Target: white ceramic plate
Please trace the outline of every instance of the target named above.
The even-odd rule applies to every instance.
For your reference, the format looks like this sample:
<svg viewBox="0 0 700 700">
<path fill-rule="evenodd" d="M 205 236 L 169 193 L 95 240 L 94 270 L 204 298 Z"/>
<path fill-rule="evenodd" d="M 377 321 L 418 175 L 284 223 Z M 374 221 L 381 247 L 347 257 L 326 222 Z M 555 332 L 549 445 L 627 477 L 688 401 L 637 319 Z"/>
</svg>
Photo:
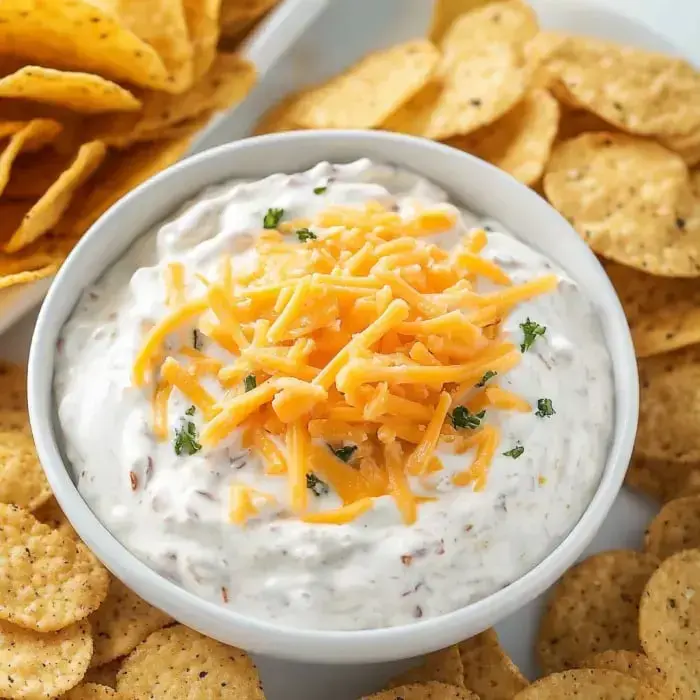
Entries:
<svg viewBox="0 0 700 700">
<path fill-rule="evenodd" d="M 264 30 L 276 49 L 268 54 L 264 33 L 259 34 L 251 48 L 260 60 L 269 55 L 280 61 L 267 63 L 263 80 L 243 106 L 220 119 L 203 133 L 194 146 L 198 150 L 245 136 L 263 111 L 287 92 L 321 79 L 352 62 L 364 52 L 424 33 L 430 14 L 430 2 L 422 0 L 328 0 L 330 8 L 323 13 L 324 0 L 293 0 L 294 17 L 283 30 L 274 20 Z M 405 664 L 388 664 L 358 667 L 311 666 L 258 658 L 268 700 L 352 700 L 380 686 L 382 682 Z M 544 27 L 586 33 L 654 50 L 676 52 L 670 43 L 639 22 L 627 19 L 601 6 L 565 0 L 532 0 Z M 615 548 L 639 546 L 644 528 L 654 509 L 651 504 L 628 492 L 623 492 L 587 553 Z M 537 673 L 533 645 L 543 600 L 537 600 L 503 622 L 498 629 L 503 644 L 525 673 L 533 678 Z M 0 332 L 42 298 L 46 290 L 33 285 L 0 297 Z M 32 315 L 0 339 L 0 355 L 26 360 L 34 319 Z M 289 51 L 282 39 L 290 34 L 301 38 Z M 302 26 L 318 12 L 322 12 L 319 21 L 306 31 Z M 688 2 L 687 12 L 678 12 L 692 24 L 693 10 Z M 652 0 L 637 0 L 641 11 L 651 8 Z"/>
</svg>

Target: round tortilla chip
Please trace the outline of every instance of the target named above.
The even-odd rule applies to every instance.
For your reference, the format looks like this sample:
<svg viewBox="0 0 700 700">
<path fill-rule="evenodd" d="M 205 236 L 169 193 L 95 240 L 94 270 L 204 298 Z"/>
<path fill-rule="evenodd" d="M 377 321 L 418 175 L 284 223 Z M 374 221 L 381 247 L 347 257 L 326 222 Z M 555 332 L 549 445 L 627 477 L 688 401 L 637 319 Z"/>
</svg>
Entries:
<svg viewBox="0 0 700 700">
<path fill-rule="evenodd" d="M 181 625 L 176 625 L 153 633 L 132 652 L 123 663 L 117 677 L 117 690 L 130 697 L 170 700 L 190 698 L 221 697 L 221 687 L 226 687 L 227 696 L 250 700 L 264 700 L 262 688 L 255 665 L 247 654 L 241 650 L 218 642 Z"/>
<path fill-rule="evenodd" d="M 0 359 L 0 410 L 19 410 L 26 411 L 27 407 L 27 378 L 25 368 L 17 364 Z"/>
<path fill-rule="evenodd" d="M 582 668 L 614 670 L 629 675 L 662 694 L 661 697 L 672 698 L 674 690 L 670 685 L 664 671 L 643 654 L 622 650 L 609 650 L 595 655 L 589 658 L 582 664 Z"/>
<path fill-rule="evenodd" d="M 96 667 L 89 667 L 82 682 L 89 683 L 94 683 L 116 689 L 116 681 L 117 675 L 121 667 L 123 659 L 119 658 L 106 664 Z"/>
<path fill-rule="evenodd" d="M 666 504 L 651 522 L 645 533 L 645 550 L 662 560 L 685 549 L 700 548 L 700 494 L 672 500 Z"/>
<path fill-rule="evenodd" d="M 449 62 L 453 56 L 468 52 L 481 44 L 506 43 L 523 46 L 537 35 L 539 29 L 536 15 L 533 9 L 520 0 L 503 0 L 499 2 L 493 2 L 458 17 L 445 34 L 440 44 L 445 60 Z"/>
<path fill-rule="evenodd" d="M 376 128 L 428 83 L 438 64 L 441 55 L 432 44 L 425 40 L 413 40 L 368 55 L 349 69 L 320 86 L 304 93 L 295 104 L 291 117 L 292 121 L 305 128 L 327 129 L 332 128 Z"/>
<path fill-rule="evenodd" d="M 36 452 L 32 438 L 21 432 L 14 431 L 10 432 L 0 430 L 0 503 L 11 504 L 30 510 L 37 508 L 48 501 L 52 494 Z"/>
<path fill-rule="evenodd" d="M 480 700 L 475 694 L 468 690 L 451 685 L 435 682 L 406 685 L 391 689 L 385 690 L 363 698 L 360 700 Z"/>
<path fill-rule="evenodd" d="M 540 625 L 537 643 L 538 658 L 543 669 L 548 673 L 580 666 L 591 654 L 613 649 L 640 650 L 637 628 L 639 601 L 645 584 L 658 565 L 658 560 L 653 555 L 627 550 L 615 550 L 594 555 L 577 564 L 566 572 L 552 590 Z"/>
<path fill-rule="evenodd" d="M 507 654 L 500 644 L 496 631 L 490 628 L 470 639 L 463 641 L 458 645 L 464 671 L 464 685 L 478 695 L 481 700 L 508 700 L 530 684 Z"/>
<path fill-rule="evenodd" d="M 429 36 L 434 42 L 438 43 L 448 29 L 461 15 L 485 4 L 491 0 L 435 0 L 434 5 L 433 20 Z"/>
<path fill-rule="evenodd" d="M 700 74 L 688 63 L 680 59 L 589 37 L 568 36 L 551 50 L 546 59 L 546 67 L 558 80 L 569 97 L 569 101 L 592 112 L 623 131 L 643 135 L 666 135 L 685 134 L 700 128 Z"/>
<path fill-rule="evenodd" d="M 92 651 L 92 639 L 88 622 L 77 623 L 57 632 L 47 634 L 28 630 L 0 621 L 0 696 L 8 698 L 46 699 L 55 698 L 78 684 L 86 672 Z"/>
<path fill-rule="evenodd" d="M 92 683 L 81 683 L 63 696 L 63 700 L 108 700 L 113 699 L 118 700 L 121 696 L 113 689 L 109 687 Z"/>
<path fill-rule="evenodd" d="M 479 45 L 473 50 L 453 56 L 449 62 L 441 68 L 442 90 L 422 135 L 435 139 L 445 139 L 456 135 L 470 133 L 497 120 L 507 112 L 524 96 L 529 85 L 529 74 L 517 48 L 506 44 Z"/>
<path fill-rule="evenodd" d="M 690 168 L 700 164 L 700 128 L 689 133 L 682 135 L 671 135 L 659 138 L 660 143 L 669 149 L 679 154 Z"/>
<path fill-rule="evenodd" d="M 603 132 L 585 134 L 556 145 L 544 177 L 545 193 L 552 205 L 562 213 L 594 251 L 608 259 L 658 275 L 700 277 L 700 212 L 695 211 L 696 201 L 690 191 L 687 169 L 681 158 L 656 143 L 620 134 Z"/>
<path fill-rule="evenodd" d="M 59 630 L 86 617 L 98 607 L 106 597 L 109 580 L 106 570 L 83 544 L 66 537 L 40 522 L 29 513 L 15 506 L 0 504 L 0 618 L 17 625 L 42 632 Z"/>
<path fill-rule="evenodd" d="M 662 460 L 646 459 L 638 454 L 634 453 L 625 478 L 626 485 L 635 490 L 645 494 L 658 502 L 663 503 L 679 497 L 700 493 L 700 464 L 687 464 Z"/>
<path fill-rule="evenodd" d="M 143 600 L 116 578 L 110 577 L 109 591 L 103 603 L 89 618 L 93 632 L 94 642 L 94 651 L 90 666 L 99 666 L 129 653 L 153 632 L 172 622 L 172 618 Z"/>
<path fill-rule="evenodd" d="M 700 551 L 696 549 L 681 551 L 665 560 L 651 577 L 646 585 L 640 606 L 639 628 L 642 644 L 647 655 L 667 672 L 670 681 L 688 690 L 682 697 L 693 697 L 700 686 Z"/>
<path fill-rule="evenodd" d="M 700 414 L 700 348 L 696 345 L 672 352 L 639 360 L 640 398 L 639 425 L 635 449 L 644 458 L 688 463 L 700 462 L 700 435 L 697 418 Z"/>
<path fill-rule="evenodd" d="M 59 531 L 63 536 L 78 540 L 80 539 L 62 510 L 54 496 L 49 499 L 32 513 L 36 519 L 54 529 Z"/>
<path fill-rule="evenodd" d="M 660 700 L 655 692 L 631 676 L 613 670 L 593 669 L 577 669 L 549 675 L 537 681 L 516 695 L 512 700 L 565 700 L 569 698 L 579 698 L 589 700 Z"/>
<path fill-rule="evenodd" d="M 556 136 L 559 117 L 559 107 L 557 101 L 545 90 L 538 89 L 532 91 L 519 103 L 499 120 L 468 135 L 450 140 L 448 144 L 477 156 L 504 170 L 526 185 L 532 185 L 539 180 L 549 159 L 552 145 Z"/>
<path fill-rule="evenodd" d="M 387 688 L 391 688 L 419 683 L 425 683 L 433 681 L 464 688 L 463 669 L 459 649 L 454 645 L 445 649 L 426 655 L 423 660 L 418 666 L 406 671 L 388 682 Z"/>
<path fill-rule="evenodd" d="M 622 303 L 631 331 L 637 357 L 646 357 L 667 352 L 700 342 L 700 287 L 695 280 L 657 277 L 625 266 L 605 262 L 604 267 Z"/>
<path fill-rule="evenodd" d="M 28 413 L 26 409 L 20 410 L 4 410 L 0 409 L 0 432 L 11 433 L 20 433 L 28 437 L 32 436 Z"/>
<path fill-rule="evenodd" d="M 129 91 L 110 81 L 90 73 L 69 72 L 35 66 L 25 66 L 0 80 L 0 98 L 10 98 L 32 100 L 62 106 L 77 112 L 89 114 L 116 111 L 131 111 L 139 109 L 141 103 Z"/>
<path fill-rule="evenodd" d="M 292 93 L 284 98 L 268 110 L 261 118 L 257 124 L 253 133 L 257 135 L 297 130 L 302 128 L 293 121 L 293 111 L 296 104 L 302 93 Z"/>
</svg>

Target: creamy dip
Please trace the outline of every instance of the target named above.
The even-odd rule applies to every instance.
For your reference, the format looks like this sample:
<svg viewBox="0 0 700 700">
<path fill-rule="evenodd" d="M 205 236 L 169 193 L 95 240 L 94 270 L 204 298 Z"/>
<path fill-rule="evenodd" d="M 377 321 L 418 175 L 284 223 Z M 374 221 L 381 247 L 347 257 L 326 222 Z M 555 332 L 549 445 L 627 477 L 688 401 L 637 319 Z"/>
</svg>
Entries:
<svg viewBox="0 0 700 700">
<path fill-rule="evenodd" d="M 404 526 L 391 496 L 377 498 L 372 509 L 347 525 L 318 525 L 290 517 L 286 480 L 264 475 L 259 459 L 242 447 L 240 434 L 209 450 L 177 456 L 172 443 L 191 402 L 175 389 L 169 399 L 170 438 L 157 442 L 151 430 L 151 388 L 132 386 L 132 366 L 145 329 L 168 314 L 162 277 L 169 261 L 183 262 L 191 287 L 202 287 L 194 274 L 213 275 L 223 252 L 233 253 L 239 270 L 252 263 L 252 242 L 269 207 L 284 208 L 285 217 L 309 217 L 333 204 L 358 206 L 374 199 L 408 217 L 421 205 L 451 207 L 443 190 L 411 173 L 364 159 L 345 165 L 319 164 L 307 172 L 290 175 L 277 174 L 255 182 L 233 182 L 207 190 L 145 236 L 86 291 L 60 336 L 55 384 L 59 418 L 79 490 L 99 519 L 129 550 L 155 570 L 192 592 L 247 615 L 302 628 L 350 630 L 398 625 L 447 613 L 497 591 L 530 570 L 557 546 L 577 522 L 593 496 L 605 465 L 613 429 L 613 388 L 610 361 L 595 307 L 575 282 L 547 258 L 514 238 L 497 224 L 459 209 L 455 229 L 435 239 L 448 250 L 469 230 L 480 225 L 489 233 L 483 256 L 496 262 L 518 284 L 553 272 L 559 277 L 556 290 L 519 304 L 501 326 L 516 346 L 524 341 L 521 325 L 529 319 L 545 327 L 516 367 L 498 379 L 500 386 L 525 398 L 534 406 L 531 413 L 489 411 L 484 421 L 498 425 L 502 436 L 483 491 L 454 487 L 450 475 L 464 469 L 472 457 L 439 453 L 446 468 L 433 478 L 440 498 L 421 505 L 417 522 Z M 278 499 L 241 527 L 227 520 L 229 487 L 234 480 L 256 486 Z M 332 493 L 310 498 L 315 509 L 336 507 L 340 500 Z M 205 351 L 229 362 L 234 358 L 202 336 Z M 535 414 L 540 399 L 550 399 L 554 414 Z M 214 380 L 205 386 L 219 399 L 223 393 Z M 199 428 L 202 416 L 187 417 Z"/>
</svg>

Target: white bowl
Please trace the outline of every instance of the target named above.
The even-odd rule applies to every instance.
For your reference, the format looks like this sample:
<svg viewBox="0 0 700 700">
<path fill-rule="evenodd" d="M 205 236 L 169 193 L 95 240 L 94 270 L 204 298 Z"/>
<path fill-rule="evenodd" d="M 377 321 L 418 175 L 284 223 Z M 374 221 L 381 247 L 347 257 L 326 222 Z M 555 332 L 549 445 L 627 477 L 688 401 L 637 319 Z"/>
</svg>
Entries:
<svg viewBox="0 0 700 700">
<path fill-rule="evenodd" d="M 308 662 L 357 663 L 407 658 L 438 649 L 482 631 L 531 601 L 555 581 L 580 556 L 604 520 L 620 489 L 632 450 L 638 412 L 638 380 L 634 354 L 628 327 L 617 297 L 599 263 L 568 223 L 540 197 L 495 167 L 459 151 L 427 140 L 380 132 L 295 132 L 248 139 L 216 148 L 179 163 L 137 188 L 109 211 L 90 229 L 59 272 L 39 315 L 29 358 L 29 403 L 31 423 L 39 456 L 57 499 L 80 536 L 113 573 L 146 600 L 203 633 L 254 652 Z M 448 614 L 405 626 L 362 631 L 319 631 L 291 628 L 245 616 L 200 598 L 160 576 L 124 548 L 97 519 L 78 492 L 61 449 L 52 388 L 56 342 L 82 291 L 96 280 L 141 235 L 207 186 L 234 178 L 259 178 L 274 172 L 301 171 L 322 160 L 345 162 L 365 156 L 416 171 L 445 188 L 456 202 L 499 221 L 526 242 L 546 253 L 573 277 L 597 305 L 613 365 L 616 398 L 614 439 L 600 485 L 591 503 L 568 537 L 544 561 L 512 584 L 482 600 Z"/>
</svg>

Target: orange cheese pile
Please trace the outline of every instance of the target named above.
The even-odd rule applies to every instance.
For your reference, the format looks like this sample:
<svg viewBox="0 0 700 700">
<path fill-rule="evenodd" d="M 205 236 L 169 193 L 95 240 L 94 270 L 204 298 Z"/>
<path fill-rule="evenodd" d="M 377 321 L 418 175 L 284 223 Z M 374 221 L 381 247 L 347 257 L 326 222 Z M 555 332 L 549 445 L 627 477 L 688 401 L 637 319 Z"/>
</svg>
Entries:
<svg viewBox="0 0 700 700">
<path fill-rule="evenodd" d="M 483 489 L 499 439 L 497 428 L 485 424 L 473 429 L 455 429 L 448 416 L 461 403 L 474 413 L 484 410 L 530 410 L 526 401 L 498 387 L 497 379 L 520 362 L 520 351 L 500 334 L 500 321 L 517 303 L 553 289 L 557 281 L 553 275 L 515 286 L 499 267 L 479 254 L 487 243 L 484 231 L 471 232 L 450 253 L 430 242 L 430 236 L 452 229 L 456 223 L 452 210 L 424 210 L 408 221 L 374 202 L 362 208 L 333 207 L 308 220 L 282 221 L 275 230 L 263 229 L 257 239 L 255 264 L 243 274 L 233 274 L 230 258 L 222 260 L 215 280 L 198 277 L 198 296 L 187 296 L 185 271 L 179 263 L 169 266 L 165 281 L 169 314 L 147 333 L 133 367 L 133 383 L 153 391 L 153 432 L 160 440 L 167 437 L 167 408 L 170 391 L 178 388 L 203 414 L 205 421 L 199 437 L 203 449 L 215 447 L 236 431 L 244 431 L 244 445 L 259 455 L 269 478 L 287 478 L 292 512 L 309 523 L 345 524 L 371 507 L 373 497 L 391 495 L 407 525 L 415 521 L 422 498 L 412 493 L 409 477 L 422 477 L 443 469 L 434 452 L 446 444 L 459 455 L 474 450 L 461 472 L 453 476 L 454 485 Z M 228 366 L 191 347 L 176 352 L 186 363 L 165 355 L 166 341 L 176 332 L 195 328 L 235 357 Z M 232 485 L 230 521 L 241 524 L 272 497 L 242 484 Z M 332 511 L 310 512 L 307 474 L 313 472 L 341 498 L 343 506 Z M 216 377 L 225 391 L 223 400 L 216 400 L 199 381 L 206 374 Z M 474 283 L 481 276 L 501 286 L 497 291 L 479 294 Z M 338 458 L 332 450 L 351 445 L 356 447 L 349 464 Z M 498 373 L 485 387 L 476 387 L 486 372 Z M 256 387 L 245 390 L 244 379 L 254 374 Z"/>
</svg>

